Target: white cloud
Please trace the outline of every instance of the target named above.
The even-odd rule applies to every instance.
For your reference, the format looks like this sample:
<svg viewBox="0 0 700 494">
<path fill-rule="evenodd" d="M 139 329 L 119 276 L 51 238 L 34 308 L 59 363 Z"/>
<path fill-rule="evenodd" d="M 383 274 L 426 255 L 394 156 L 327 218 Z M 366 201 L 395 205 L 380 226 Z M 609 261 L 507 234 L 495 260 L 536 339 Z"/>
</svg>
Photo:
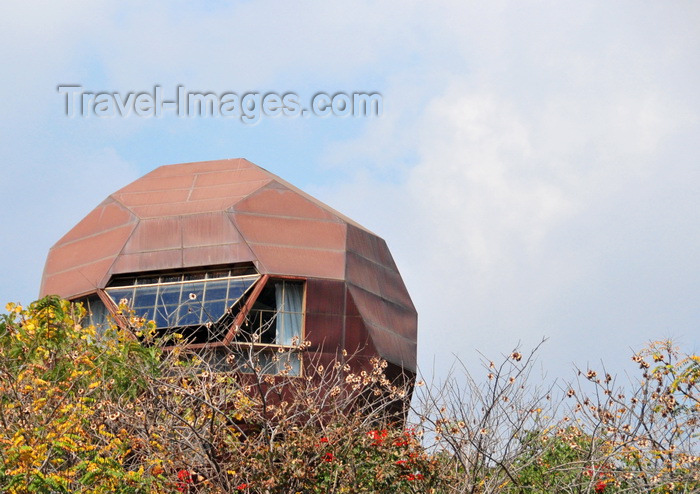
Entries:
<svg viewBox="0 0 700 494">
<path fill-rule="evenodd" d="M 340 163 L 381 161 L 392 156 L 382 147 L 408 147 L 417 153 L 416 164 L 400 176 L 397 184 L 384 184 L 366 166 L 358 183 L 335 187 L 328 193 L 336 207 L 365 222 L 390 242 L 419 309 L 421 326 L 421 365 L 449 361 L 449 351 L 468 359 L 475 357 L 474 347 L 489 353 L 507 352 L 520 340 L 532 346 L 544 335 L 552 338 L 544 350 L 550 368 L 560 372 L 572 362 L 618 361 L 647 340 L 671 335 L 683 337 L 688 345 L 698 344 L 690 317 L 697 315 L 689 288 L 700 273 L 700 262 L 695 255 L 700 234 L 688 217 L 700 207 L 700 198 L 674 198 L 673 188 L 699 175 L 692 167 L 700 145 L 688 136 L 698 130 L 699 105 L 686 81 L 700 81 L 698 67 L 686 64 L 697 54 L 697 35 L 684 30 L 682 15 L 661 14 L 661 26 L 641 18 L 639 26 L 627 25 L 624 16 L 602 21 L 591 18 L 606 8 L 589 10 L 580 18 L 555 7 L 544 20 L 510 13 L 496 20 L 486 15 L 486 25 L 447 28 L 427 43 L 453 42 L 455 51 L 472 61 L 472 67 L 422 91 L 425 103 L 418 118 L 401 125 L 414 108 L 402 108 L 376 131 L 330 149 Z M 473 39 L 491 29 L 481 53 L 475 53 Z M 391 94 L 410 93 L 410 81 L 402 80 Z M 685 147 L 683 152 L 668 153 L 677 144 Z M 668 81 L 664 71 L 672 71 L 676 78 Z"/>
</svg>

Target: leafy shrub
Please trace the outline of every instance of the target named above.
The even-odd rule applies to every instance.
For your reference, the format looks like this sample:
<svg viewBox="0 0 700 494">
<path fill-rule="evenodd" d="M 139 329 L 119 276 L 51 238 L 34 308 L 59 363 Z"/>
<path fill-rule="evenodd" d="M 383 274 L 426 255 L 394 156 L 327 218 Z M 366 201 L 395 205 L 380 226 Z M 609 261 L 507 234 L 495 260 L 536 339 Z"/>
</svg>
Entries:
<svg viewBox="0 0 700 494">
<path fill-rule="evenodd" d="M 145 348 L 121 331 L 115 329 L 105 336 L 97 334 L 94 327 L 83 328 L 79 323 L 84 314 L 82 309 L 55 297 L 47 297 L 25 308 L 9 303 L 0 323 L 0 410 L 2 455 L 0 459 L 0 486 L 4 492 L 72 492 L 83 490 L 94 492 L 133 492 L 159 488 L 162 482 L 143 468 L 128 468 L 125 463 L 130 451 L 128 432 L 118 426 L 108 411 L 110 403 L 124 396 L 136 397 L 146 389 L 149 380 L 141 371 L 158 369 L 158 348 Z"/>
<path fill-rule="evenodd" d="M 374 358 L 372 371 L 354 373 L 345 354 L 332 364 L 307 363 L 302 376 L 284 378 L 266 373 L 253 343 L 222 356 L 234 369 L 223 373 L 219 364 L 222 357 L 189 347 L 175 336 L 159 337 L 152 322 L 140 320 L 122 306 L 122 326 L 113 325 L 103 330 L 82 326 L 84 308 L 49 296 L 25 308 L 9 303 L 0 319 L 0 491 L 11 493 L 40 492 L 273 493 L 468 492 L 472 493 L 627 492 L 700 492 L 698 440 L 700 357 L 683 354 L 669 342 L 655 342 L 632 357 L 642 375 L 623 385 L 604 371 L 586 370 L 572 383 L 535 384 L 530 376 L 536 349 L 526 356 L 516 350 L 497 362 L 484 360 L 484 378 L 473 377 L 463 365 L 442 384 L 426 386 L 419 382 L 407 425 L 402 414 L 386 412 L 411 394 L 410 389 L 384 376 L 385 362 Z M 301 341 L 295 351 L 304 352 L 307 344 Z"/>
</svg>

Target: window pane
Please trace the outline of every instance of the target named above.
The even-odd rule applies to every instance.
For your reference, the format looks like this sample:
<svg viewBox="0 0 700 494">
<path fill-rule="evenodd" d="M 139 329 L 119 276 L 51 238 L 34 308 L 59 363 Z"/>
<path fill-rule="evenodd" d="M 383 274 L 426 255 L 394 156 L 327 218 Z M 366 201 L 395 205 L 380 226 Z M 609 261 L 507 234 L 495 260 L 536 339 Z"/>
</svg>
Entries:
<svg viewBox="0 0 700 494">
<path fill-rule="evenodd" d="M 202 323 L 211 322 L 215 322 L 222 317 L 227 309 L 226 303 L 223 301 L 214 301 L 210 302 L 204 302 L 204 310 L 202 316 Z"/>
<path fill-rule="evenodd" d="M 228 284 L 228 280 L 224 280 L 222 281 L 214 281 L 206 283 L 205 300 L 206 302 L 215 301 L 222 301 L 226 300 L 227 294 Z"/>
<path fill-rule="evenodd" d="M 151 308 L 155 305 L 158 286 L 148 286 L 146 287 L 140 287 L 136 288 L 134 296 L 133 307 L 136 309 Z"/>
<path fill-rule="evenodd" d="M 255 277 L 249 277 L 237 279 L 231 279 L 230 282 L 229 295 L 228 293 L 229 304 L 231 305 L 242 296 L 245 292 L 258 278 L 257 276 Z"/>
<path fill-rule="evenodd" d="M 154 307 L 149 307 L 145 308 L 134 308 L 134 312 L 135 316 L 144 318 L 145 319 L 151 321 L 149 320 L 154 320 L 154 311 L 155 311 Z"/>
<path fill-rule="evenodd" d="M 184 326 L 199 324 L 201 323 L 201 310 L 204 291 L 204 283 L 184 283 L 182 286 L 182 292 L 179 306 L 179 312 L 177 321 L 177 325 Z"/>
<path fill-rule="evenodd" d="M 195 325 L 200 324 L 201 320 L 200 317 L 201 309 L 201 305 L 198 301 L 197 303 L 185 303 L 180 306 L 178 316 L 176 323 L 177 326 L 184 326 Z"/>
<path fill-rule="evenodd" d="M 158 305 L 165 307 L 175 308 L 179 305 L 181 288 L 180 283 L 175 285 L 165 285 L 160 287 L 160 292 L 158 298 Z"/>
<path fill-rule="evenodd" d="M 176 284 L 174 285 L 167 285 L 161 286 L 156 307 L 156 321 L 159 327 L 173 326 L 177 326 L 177 311 L 180 300 L 181 284 Z M 162 326 L 159 321 L 166 321 Z"/>
<path fill-rule="evenodd" d="M 128 304 L 131 304 L 133 301 L 133 288 L 129 288 L 125 289 L 110 289 L 106 291 L 117 305 L 118 305 L 122 299 L 126 299 Z"/>
<path fill-rule="evenodd" d="M 182 297 L 184 301 L 190 300 L 200 302 L 203 300 L 204 288 L 204 283 L 200 282 L 198 283 L 187 283 L 183 284 L 182 293 Z"/>
<path fill-rule="evenodd" d="M 158 328 L 185 326 L 195 326 L 219 320 L 231 306 L 235 304 L 260 277 L 256 275 L 220 279 L 211 279 L 212 273 L 175 274 L 157 277 L 153 275 L 133 279 L 134 286 L 107 289 L 108 294 L 118 303 L 120 299 L 126 299 L 138 316 L 155 320 Z M 161 282 L 144 286 L 144 280 Z M 219 271 L 214 274 L 228 275 L 229 271 Z M 202 281 L 182 281 L 188 279 L 194 279 Z"/>
<path fill-rule="evenodd" d="M 158 309 L 155 314 L 154 320 L 158 328 L 166 328 L 170 326 L 169 322 L 170 318 L 168 314 L 165 313 L 162 309 Z"/>
</svg>

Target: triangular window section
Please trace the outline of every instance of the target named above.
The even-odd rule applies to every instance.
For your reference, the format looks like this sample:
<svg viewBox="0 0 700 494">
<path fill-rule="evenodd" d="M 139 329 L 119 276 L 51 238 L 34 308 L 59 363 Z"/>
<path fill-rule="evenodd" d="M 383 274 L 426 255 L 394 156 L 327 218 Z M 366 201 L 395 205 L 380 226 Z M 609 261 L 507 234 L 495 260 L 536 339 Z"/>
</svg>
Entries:
<svg viewBox="0 0 700 494">
<path fill-rule="evenodd" d="M 190 343 L 210 343 L 223 341 L 228 331 L 240 303 L 253 286 L 260 278 L 259 274 L 240 274 L 235 270 L 223 270 L 221 271 L 159 275 L 146 275 L 115 280 L 105 291 L 115 304 L 125 301 L 134 311 L 135 316 L 155 321 L 160 334 L 172 332 L 181 334 Z"/>
</svg>

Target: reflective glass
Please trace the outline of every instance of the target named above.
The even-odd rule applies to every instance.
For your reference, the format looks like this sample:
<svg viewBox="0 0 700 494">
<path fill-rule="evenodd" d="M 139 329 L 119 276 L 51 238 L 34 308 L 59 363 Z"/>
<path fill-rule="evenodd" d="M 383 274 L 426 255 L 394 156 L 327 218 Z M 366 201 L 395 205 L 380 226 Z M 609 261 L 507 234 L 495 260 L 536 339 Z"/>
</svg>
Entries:
<svg viewBox="0 0 700 494">
<path fill-rule="evenodd" d="M 143 319 L 150 320 L 154 320 L 154 312 L 155 308 L 152 306 L 150 307 L 138 308 L 134 308 L 134 312 L 135 316 L 145 318 Z"/>
<path fill-rule="evenodd" d="M 176 326 L 186 326 L 201 324 L 201 319 L 200 315 L 201 311 L 201 302 L 184 302 L 179 308 L 178 317 L 176 321 Z"/>
<path fill-rule="evenodd" d="M 242 279 L 231 279 L 230 284 L 228 298 L 236 300 L 242 296 L 245 292 L 251 285 L 250 276 Z"/>
<path fill-rule="evenodd" d="M 228 280 L 224 280 L 220 281 L 214 281 L 208 282 L 206 286 L 205 299 L 206 302 L 212 301 L 225 300 L 227 299 Z"/>
<path fill-rule="evenodd" d="M 227 309 L 226 302 L 222 300 L 222 301 L 205 302 L 203 308 L 202 319 L 201 323 L 215 322 L 224 314 Z"/>
<path fill-rule="evenodd" d="M 117 304 L 121 298 L 125 298 L 138 315 L 155 321 L 158 328 L 172 327 L 195 326 L 217 321 L 224 315 L 229 307 L 233 306 L 258 279 L 260 275 L 253 275 L 230 278 L 221 278 L 213 279 L 203 273 L 191 275 L 170 275 L 160 277 L 161 283 L 143 286 L 143 279 L 154 280 L 153 276 L 134 279 L 135 286 L 107 288 L 107 292 Z M 193 278 L 202 281 L 182 281 L 186 278 Z"/>
<path fill-rule="evenodd" d="M 150 286 L 146 287 L 140 287 L 135 291 L 133 303 L 134 309 L 151 308 L 155 305 L 158 288 L 157 286 Z"/>
<path fill-rule="evenodd" d="M 170 318 L 162 309 L 158 309 L 155 314 L 153 318 L 158 328 L 166 328 L 170 326 Z"/>
<path fill-rule="evenodd" d="M 172 284 L 170 285 L 164 285 L 160 287 L 160 292 L 158 298 L 158 305 L 170 308 L 169 313 L 173 313 L 172 309 L 177 307 L 180 301 L 181 291 L 182 286 L 179 284 Z"/>
<path fill-rule="evenodd" d="M 122 299 L 126 299 L 128 304 L 131 304 L 133 301 L 133 288 L 130 287 L 125 289 L 110 289 L 109 294 L 116 304 L 118 305 Z"/>
</svg>

